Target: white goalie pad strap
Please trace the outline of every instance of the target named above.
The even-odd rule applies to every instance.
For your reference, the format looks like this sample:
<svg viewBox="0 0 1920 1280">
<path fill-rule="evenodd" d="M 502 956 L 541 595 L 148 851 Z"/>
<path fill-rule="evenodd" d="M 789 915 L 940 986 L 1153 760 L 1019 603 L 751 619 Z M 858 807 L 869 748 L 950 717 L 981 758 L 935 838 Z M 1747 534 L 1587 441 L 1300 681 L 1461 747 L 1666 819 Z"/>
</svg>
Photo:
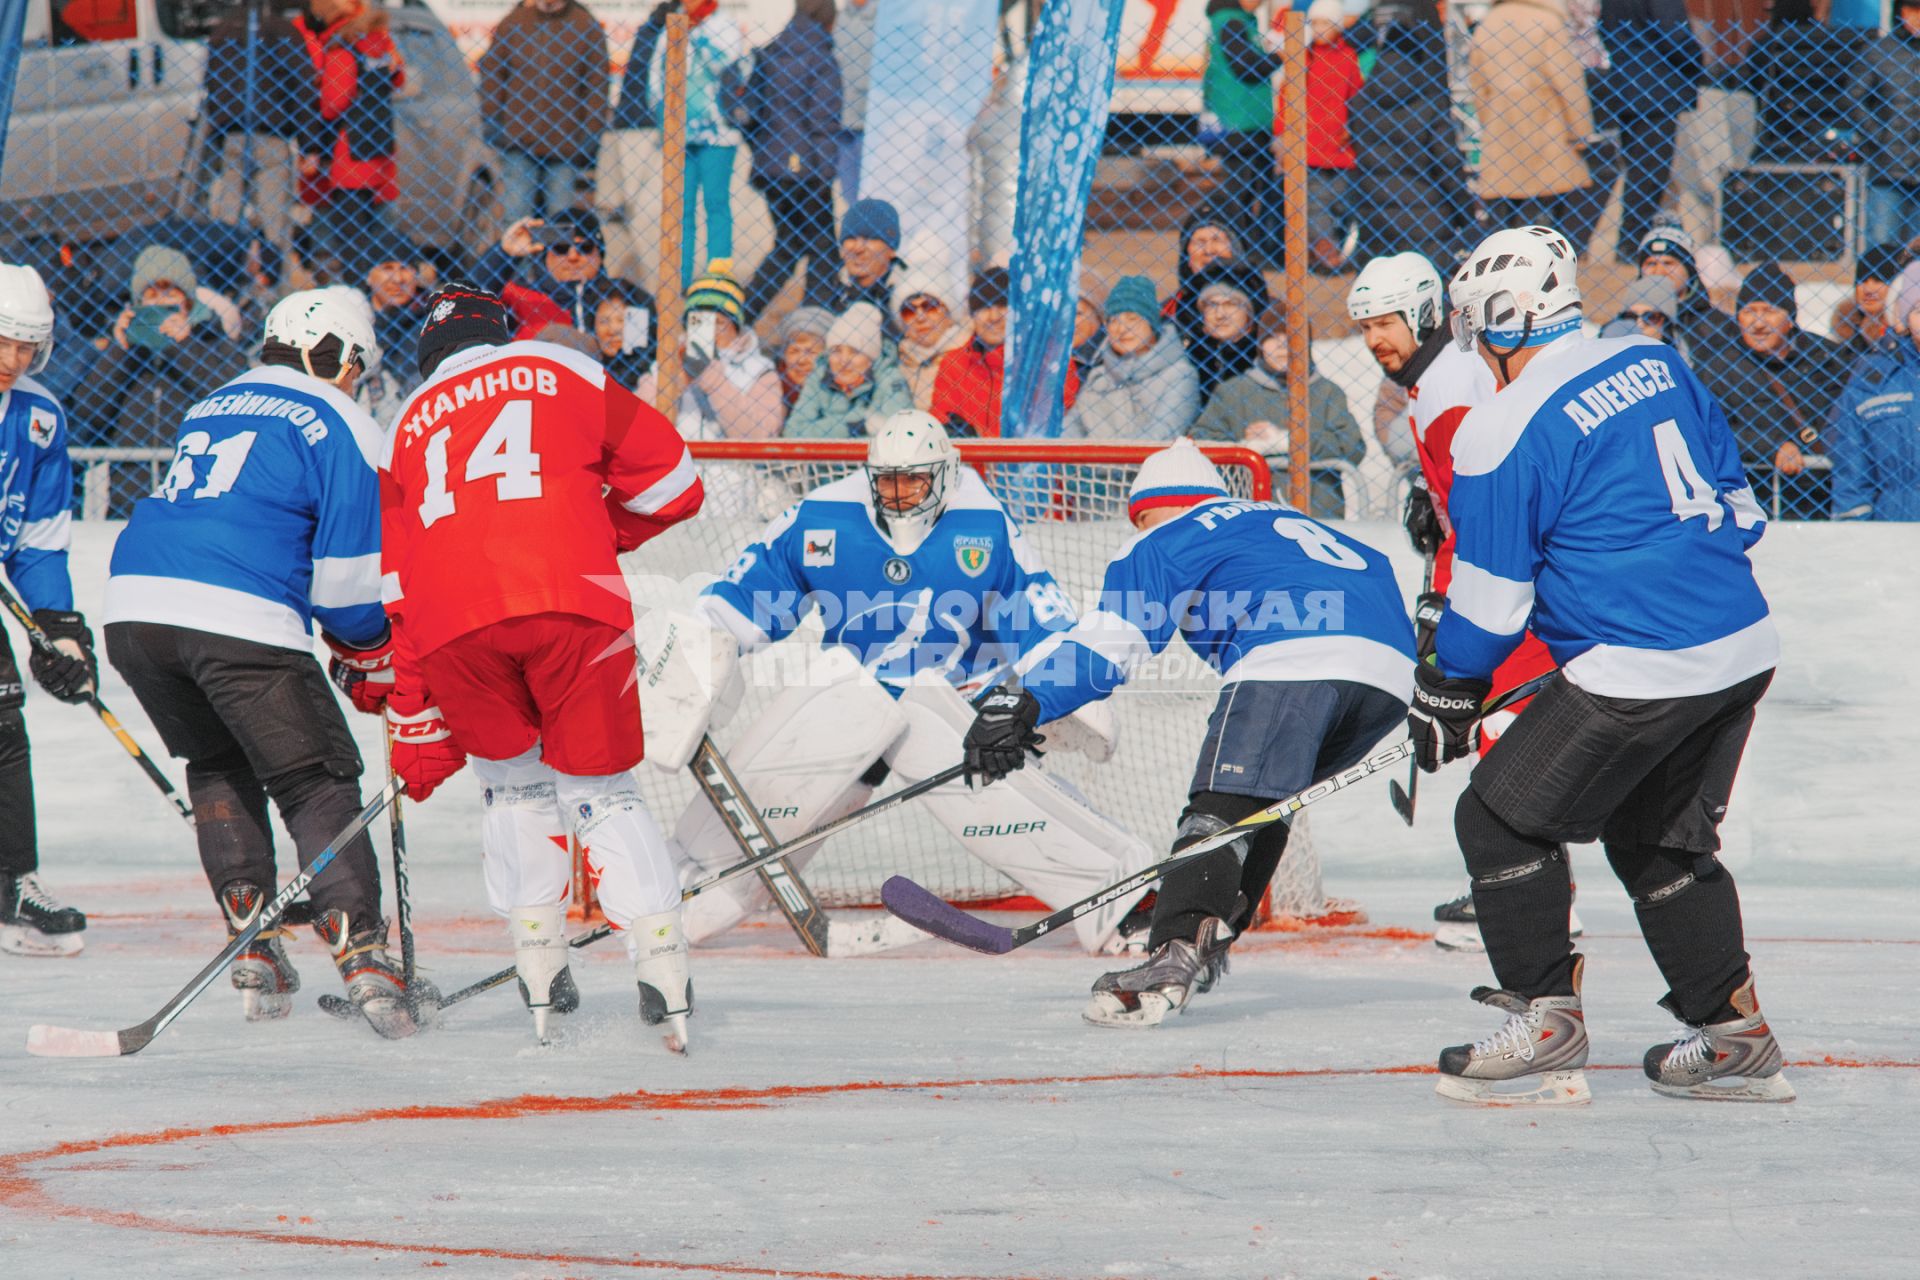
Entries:
<svg viewBox="0 0 1920 1280">
<path fill-rule="evenodd" d="M 677 909 L 681 892 L 666 838 L 648 808 L 631 773 L 591 777 L 555 773 L 560 812 L 568 816 L 595 886 L 597 899 L 609 922 L 623 931 L 634 919 Z"/>
<path fill-rule="evenodd" d="M 982 790 L 970 790 L 958 782 L 938 789 L 917 802 L 972 854 L 1051 907 L 1065 906 L 1153 862 L 1155 855 L 1142 839 L 1090 807 L 1072 786 L 1035 763 Z M 962 738 L 973 717 L 970 706 L 945 682 L 917 682 L 903 694 L 899 706 L 908 716 L 908 735 L 888 758 L 903 782 L 925 777 L 960 760 Z M 1075 935 L 1088 953 L 1099 953 L 1116 932 L 1119 922 L 1147 890 L 1143 888 L 1075 921 Z"/>
<path fill-rule="evenodd" d="M 1046 750 L 1078 753 L 1097 763 L 1104 763 L 1112 758 L 1117 748 L 1120 734 L 1119 724 L 1110 701 L 1101 700 L 1085 704 L 1069 715 L 1040 726 Z"/>
<path fill-rule="evenodd" d="M 723 726 L 737 708 L 745 688 L 739 662 L 739 645 L 733 636 L 692 615 L 658 609 L 645 611 L 637 620 L 635 632 L 647 763 L 673 773 L 687 766 L 709 728 Z"/>
<path fill-rule="evenodd" d="M 558 806 L 554 772 L 540 761 L 538 745 L 508 761 L 474 758 L 471 765 L 482 788 L 483 808 L 481 837 L 485 886 L 490 909 L 505 919 L 517 905 L 557 904 L 564 909 L 571 893 L 571 863 L 567 831 Z"/>
</svg>

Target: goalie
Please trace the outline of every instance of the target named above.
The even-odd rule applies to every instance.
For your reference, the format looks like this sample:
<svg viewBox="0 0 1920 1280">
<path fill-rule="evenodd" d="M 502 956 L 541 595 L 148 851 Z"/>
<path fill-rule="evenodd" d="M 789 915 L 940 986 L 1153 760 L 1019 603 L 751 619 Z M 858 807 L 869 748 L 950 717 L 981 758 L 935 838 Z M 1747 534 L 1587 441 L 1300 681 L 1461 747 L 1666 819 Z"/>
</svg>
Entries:
<svg viewBox="0 0 1920 1280">
<path fill-rule="evenodd" d="M 776 836 L 789 838 L 859 808 L 889 774 L 911 784 L 960 762 L 964 733 L 974 717 L 966 696 L 997 683 L 1021 655 L 1075 620 L 1072 606 L 978 474 L 963 465 L 944 428 L 927 413 L 901 410 L 884 420 L 871 442 L 865 469 L 821 486 L 774 520 L 695 604 L 700 618 L 747 653 L 781 640 L 817 612 L 827 653 L 779 694 L 727 753 L 745 790 L 769 815 Z M 1058 778 L 1032 769 L 1006 785 L 976 792 L 957 782 L 935 789 L 920 803 L 967 851 L 1047 903 L 1067 903 L 1151 861 L 1148 845 L 1096 811 Z M 704 800 L 695 800 L 675 827 L 683 883 L 739 859 L 727 828 Z M 697 942 L 730 927 L 768 900 L 761 884 L 741 880 L 691 900 L 684 911 L 687 937 Z M 1139 894 L 1076 921 L 1078 939 L 1089 952 L 1124 946 L 1122 926 Z M 1112 749 L 1111 718 L 1090 716 L 1054 734 L 1082 739 L 1101 758 Z M 792 856 L 800 868 L 818 847 Z"/>
</svg>

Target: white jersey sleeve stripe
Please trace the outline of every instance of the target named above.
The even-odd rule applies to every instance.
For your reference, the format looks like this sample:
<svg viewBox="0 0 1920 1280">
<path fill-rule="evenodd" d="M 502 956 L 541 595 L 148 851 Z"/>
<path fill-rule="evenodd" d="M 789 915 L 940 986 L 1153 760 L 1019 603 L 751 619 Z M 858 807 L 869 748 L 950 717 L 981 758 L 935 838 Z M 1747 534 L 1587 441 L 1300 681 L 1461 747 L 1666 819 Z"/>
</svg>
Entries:
<svg viewBox="0 0 1920 1280">
<path fill-rule="evenodd" d="M 315 607 L 339 609 L 380 602 L 384 593 L 384 583 L 380 570 L 380 556 L 377 552 L 353 557 L 322 557 L 314 560 L 310 597 Z"/>
<path fill-rule="evenodd" d="M 1765 521 L 1765 513 L 1758 503 L 1750 485 L 1725 494 L 1725 499 L 1733 513 L 1737 527 L 1743 530 L 1754 528 Z"/>
<path fill-rule="evenodd" d="M 739 644 L 743 653 L 756 651 L 770 642 L 767 633 L 748 618 L 728 600 L 712 594 L 702 594 L 695 602 L 693 609 L 696 615 L 716 628 L 732 635 Z"/>
<path fill-rule="evenodd" d="M 1088 649 L 1130 676 L 1153 654 L 1153 647 L 1140 627 L 1126 618 L 1103 609 L 1095 609 L 1078 621 L 1072 628 L 1049 637 L 1029 651 L 1016 665 L 1016 671 L 1023 674 L 1044 662 L 1053 651 L 1069 641 Z"/>
<path fill-rule="evenodd" d="M 1500 577 L 1464 560 L 1456 558 L 1448 594 L 1448 608 L 1484 631 L 1497 636 L 1512 636 L 1524 631 L 1534 606 L 1535 589 L 1532 583 Z"/>
<path fill-rule="evenodd" d="M 672 470 L 648 488 L 622 504 L 627 511 L 640 516 L 653 515 L 666 508 L 678 499 L 699 480 L 699 471 L 690 453 L 683 448 L 682 455 Z"/>
<path fill-rule="evenodd" d="M 28 522 L 22 525 L 15 548 L 48 551 L 66 551 L 70 545 L 71 514 L 67 511 L 63 511 L 47 519 Z"/>
</svg>

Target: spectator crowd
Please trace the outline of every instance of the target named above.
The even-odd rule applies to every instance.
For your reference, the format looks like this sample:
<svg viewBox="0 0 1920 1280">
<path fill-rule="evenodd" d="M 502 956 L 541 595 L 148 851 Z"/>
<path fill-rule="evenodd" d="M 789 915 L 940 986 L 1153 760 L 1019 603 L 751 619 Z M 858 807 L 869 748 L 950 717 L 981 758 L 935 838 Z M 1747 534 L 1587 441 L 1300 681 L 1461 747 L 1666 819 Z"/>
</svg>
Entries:
<svg viewBox="0 0 1920 1280">
<path fill-rule="evenodd" d="M 606 27 L 581 0 L 518 0 L 474 64 L 477 119 L 497 164 L 501 232 L 483 247 L 427 243 L 406 231 L 396 203 L 432 156 L 401 163 L 399 122 L 415 76 L 381 9 L 365 0 L 308 0 L 305 9 L 262 17 L 245 103 L 232 90 L 246 28 L 225 17 L 210 33 L 205 125 L 218 166 L 238 164 L 238 138 L 275 143 L 294 159 L 289 182 L 258 181 L 246 222 L 169 215 L 125 238 L 83 293 L 53 269 L 63 346 L 45 376 L 69 402 L 78 445 L 162 446 L 192 399 L 246 366 L 263 312 L 302 276 L 364 291 L 383 355 L 359 392 L 377 415 L 411 388 L 422 302 L 437 277 L 457 273 L 504 298 L 518 335 L 573 344 L 650 400 L 663 386 L 656 292 L 616 272 L 610 231 L 652 240 L 626 213 L 632 191 L 661 177 L 667 17 L 688 20 L 677 359 L 686 376 L 670 413 L 689 440 L 854 439 L 898 408 L 925 409 L 961 438 L 1021 433 L 1002 419 L 1012 287 L 1004 252 L 956 261 L 911 207 L 860 189 L 878 0 L 795 0 L 791 20 L 756 49 L 713 0 L 668 0 L 641 22 L 617 75 Z M 1213 161 L 1156 263 L 1095 261 L 1080 282 L 1057 430 L 1068 440 L 1238 442 L 1284 467 L 1295 387 L 1287 337 L 1312 317 L 1288 314 L 1270 283 L 1285 265 L 1280 154 L 1295 127 L 1304 139 L 1310 272 L 1345 274 L 1384 254 L 1417 251 L 1447 275 L 1465 245 L 1489 226 L 1547 223 L 1625 282 L 1595 331 L 1667 342 L 1717 396 L 1759 494 L 1787 493 L 1785 515 L 1920 519 L 1920 265 L 1920 0 L 1897 0 L 1887 34 L 1838 31 L 1807 0 L 1775 0 L 1768 25 L 1730 75 L 1757 104 L 1753 155 L 1771 163 L 1851 165 L 1863 183 L 1865 243 L 1832 314 L 1803 315 L 1806 268 L 1759 260 L 1740 272 L 1673 211 L 1687 184 L 1675 157 L 1713 76 L 1682 0 L 1495 0 L 1473 27 L 1448 22 L 1436 0 L 1381 0 L 1362 16 L 1337 0 L 1304 5 L 1304 119 L 1289 122 L 1279 95 L 1281 7 L 1266 21 L 1259 0 L 1207 0 L 1202 139 Z M 1404 457 L 1391 426 L 1405 393 L 1384 384 L 1364 432 L 1345 384 L 1311 361 L 1304 378 L 1314 476 L 1314 514 L 1342 515 L 1347 497 L 1337 464 L 1359 465 L 1375 439 Z M 744 190 L 763 205 L 770 233 L 740 254 Z M 1812 65 L 1828 77 L 1826 103 L 1808 102 Z"/>
</svg>

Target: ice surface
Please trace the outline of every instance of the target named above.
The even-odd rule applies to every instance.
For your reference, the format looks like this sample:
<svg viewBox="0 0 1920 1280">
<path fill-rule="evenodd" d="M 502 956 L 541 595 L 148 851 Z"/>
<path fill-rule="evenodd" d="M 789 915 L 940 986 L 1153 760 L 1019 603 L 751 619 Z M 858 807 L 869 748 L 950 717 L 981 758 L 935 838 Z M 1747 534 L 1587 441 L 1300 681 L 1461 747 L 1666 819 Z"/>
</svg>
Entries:
<svg viewBox="0 0 1920 1280">
<path fill-rule="evenodd" d="M 222 981 L 136 1058 L 42 1061 L 24 1053 L 33 1023 L 110 1031 L 150 1016 L 224 941 L 188 832 L 86 712 L 29 694 L 46 883 L 93 917 L 86 954 L 74 960 L 0 959 L 0 1275 L 187 1277 L 258 1275 L 1044 1277 L 1911 1276 L 1920 1237 L 1920 1046 L 1913 1001 L 1920 937 L 1912 794 L 1920 695 L 1905 658 L 1920 615 L 1911 585 L 1920 534 L 1907 529 L 1775 529 L 1758 557 L 1789 651 L 1762 713 L 1727 833 L 1764 1000 L 1801 1096 L 1791 1106 L 1711 1106 L 1655 1098 L 1638 1077 L 1639 1054 L 1673 1029 L 1628 904 L 1595 850 L 1578 850 L 1595 1103 L 1580 1112 L 1486 1112 L 1443 1105 L 1426 1073 L 1439 1048 L 1498 1025 L 1466 992 L 1489 977 L 1480 957 L 1438 953 L 1424 937 L 1431 907 L 1460 886 L 1449 817 L 1464 771 L 1422 778 L 1418 827 L 1408 832 L 1373 782 L 1315 807 L 1329 890 L 1363 900 L 1374 924 L 1335 938 L 1259 933 L 1236 949 L 1232 975 L 1186 1015 L 1153 1032 L 1096 1031 L 1078 1020 L 1088 985 L 1105 966 L 1058 937 L 995 959 L 930 942 L 860 961 L 814 961 L 778 922 L 750 925 L 693 957 L 699 998 L 690 1059 L 671 1058 L 638 1019 L 630 969 L 612 941 L 576 957 L 584 1006 L 541 1051 L 510 985 L 451 1011 L 440 1028 L 393 1044 L 319 1012 L 313 997 L 339 988 L 321 946 L 304 930 L 290 948 L 306 984 L 288 1021 L 247 1026 Z M 410 863 L 425 973 L 448 990 L 508 963 L 504 932 L 484 911 L 476 846 L 477 798 L 458 780 L 409 814 Z M 76 570 L 83 608 L 96 609 L 105 543 L 85 526 Z M 110 672 L 103 693 L 137 738 L 157 750 L 157 737 Z M 365 752 L 378 759 L 373 719 L 354 719 Z"/>
</svg>

